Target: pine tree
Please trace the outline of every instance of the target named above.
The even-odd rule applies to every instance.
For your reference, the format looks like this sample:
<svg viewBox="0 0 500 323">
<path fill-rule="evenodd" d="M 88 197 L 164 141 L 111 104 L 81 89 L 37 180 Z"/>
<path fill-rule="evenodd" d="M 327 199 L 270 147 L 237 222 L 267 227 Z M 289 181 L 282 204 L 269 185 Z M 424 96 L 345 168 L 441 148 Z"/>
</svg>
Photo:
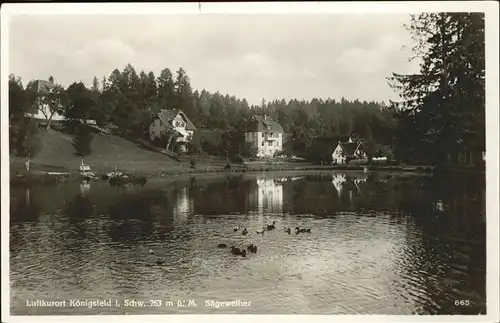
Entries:
<svg viewBox="0 0 500 323">
<path fill-rule="evenodd" d="M 417 44 L 414 48 L 415 58 L 421 59 L 420 72 L 415 75 L 402 75 L 394 73 L 390 80 L 394 89 L 400 93 L 404 101 L 401 105 L 399 137 L 408 136 L 408 138 L 398 138 L 399 145 L 410 145 L 416 147 L 412 154 L 422 157 L 435 164 L 445 163 L 449 157 L 468 149 L 478 151 L 484 148 L 484 19 L 484 15 L 479 13 L 426 13 L 414 15 L 408 28 Z M 405 126 L 414 128 L 413 130 L 405 129 Z"/>
</svg>

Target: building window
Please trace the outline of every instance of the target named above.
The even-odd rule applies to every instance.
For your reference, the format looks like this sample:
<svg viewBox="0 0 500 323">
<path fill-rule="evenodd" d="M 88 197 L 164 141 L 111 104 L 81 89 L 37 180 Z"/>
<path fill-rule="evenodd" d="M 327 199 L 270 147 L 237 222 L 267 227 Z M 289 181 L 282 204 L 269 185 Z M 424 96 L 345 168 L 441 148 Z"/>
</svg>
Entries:
<svg viewBox="0 0 500 323">
<path fill-rule="evenodd" d="M 264 146 L 264 140 L 261 144 L 261 146 Z"/>
</svg>

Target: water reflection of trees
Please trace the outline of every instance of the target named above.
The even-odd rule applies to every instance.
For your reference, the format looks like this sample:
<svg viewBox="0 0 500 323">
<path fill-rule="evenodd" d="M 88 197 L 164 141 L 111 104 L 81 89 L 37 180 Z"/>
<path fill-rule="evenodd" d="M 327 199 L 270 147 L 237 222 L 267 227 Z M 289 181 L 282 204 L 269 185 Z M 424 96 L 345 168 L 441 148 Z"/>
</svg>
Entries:
<svg viewBox="0 0 500 323">
<path fill-rule="evenodd" d="M 150 240 L 154 235 L 154 214 L 160 218 L 171 218 L 172 210 L 170 196 L 161 191 L 143 191 L 132 194 L 125 194 L 108 207 L 108 212 L 110 220 L 108 227 L 108 232 L 112 241 L 116 242 L 129 243 L 140 240 Z"/>
<path fill-rule="evenodd" d="M 254 180 L 245 179 L 240 176 L 228 176 L 223 180 L 197 182 L 191 186 L 191 196 L 193 200 L 193 208 L 195 213 L 201 214 L 212 215 L 244 213 L 252 202 L 252 199 L 247 199 L 247 194 L 255 189 L 256 184 Z"/>
<path fill-rule="evenodd" d="M 383 179 L 376 175 L 368 175 L 361 173 L 335 173 L 333 174 L 323 174 L 306 176 L 302 179 L 284 184 L 284 211 L 291 213 L 333 216 L 338 212 L 358 212 L 365 209 L 378 210 L 384 210 L 393 208 L 396 202 L 394 193 L 391 187 L 395 184 L 387 179 Z"/>
<path fill-rule="evenodd" d="M 486 227 L 481 215 L 485 209 L 485 176 L 462 174 L 438 174 L 431 177 L 412 178 L 408 180 L 400 180 L 398 188 L 399 209 L 405 214 L 411 217 L 417 231 L 422 233 L 416 236 L 420 248 L 425 257 L 414 257 L 405 268 L 410 276 L 415 271 L 425 271 L 428 277 L 437 277 L 425 280 L 425 288 L 428 299 L 422 305 L 422 312 L 427 313 L 456 314 L 477 314 L 484 310 L 485 302 L 486 276 Z M 454 305 L 454 299 L 470 299 L 471 305 L 467 307 L 458 307 Z"/>
<path fill-rule="evenodd" d="M 10 232 L 9 236 L 10 244 L 9 242 L 11 257 L 17 257 L 23 248 L 26 239 L 24 231 L 34 223 L 35 224 L 41 212 L 39 204 L 37 200 L 37 195 L 33 196 L 29 187 L 23 187 L 17 186 L 11 187 L 10 210 Z"/>
<path fill-rule="evenodd" d="M 36 221 L 39 216 L 41 212 L 41 209 L 39 201 L 39 197 L 36 190 L 34 190 L 29 187 L 21 187 L 17 186 L 15 187 L 11 187 L 10 208 L 10 221 L 11 225 L 22 222 L 29 222 Z"/>
</svg>

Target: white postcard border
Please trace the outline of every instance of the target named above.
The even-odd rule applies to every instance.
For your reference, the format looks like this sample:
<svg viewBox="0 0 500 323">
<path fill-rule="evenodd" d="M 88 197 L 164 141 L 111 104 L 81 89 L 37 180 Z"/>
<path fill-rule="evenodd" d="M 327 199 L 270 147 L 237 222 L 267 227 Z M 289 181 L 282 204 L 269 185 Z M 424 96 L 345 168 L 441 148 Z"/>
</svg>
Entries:
<svg viewBox="0 0 500 323">
<path fill-rule="evenodd" d="M 181 15 L 216 14 L 369 14 L 381 14 L 443 11 L 450 12 L 486 12 L 486 113 L 487 151 L 486 155 L 487 175 L 487 315 L 483 316 L 449 315 L 429 316 L 345 315 L 314 315 L 314 321 L 319 322 L 491 322 L 499 321 L 499 238 L 498 234 L 499 224 L 498 199 L 499 194 L 499 152 L 498 128 L 499 116 L 499 92 L 498 1 L 469 1 L 389 2 L 354 2 L 347 2 L 243 3 L 96 3 L 89 4 L 51 3 L 33 3 L 3 4 L 1 10 L 1 139 L 1 175 L 2 253 L 2 322 L 99 322 L 103 321 L 116 322 L 166 322 L 195 322 L 199 320 L 206 322 L 253 322 L 257 320 L 300 322 L 310 319 L 307 315 L 142 315 L 128 316 L 124 315 L 84 316 L 10 316 L 9 265 L 9 199 L 8 100 L 9 53 L 8 48 L 9 16 L 24 14 L 29 15 L 66 14 L 130 14 L 134 15 L 169 14 Z"/>
</svg>

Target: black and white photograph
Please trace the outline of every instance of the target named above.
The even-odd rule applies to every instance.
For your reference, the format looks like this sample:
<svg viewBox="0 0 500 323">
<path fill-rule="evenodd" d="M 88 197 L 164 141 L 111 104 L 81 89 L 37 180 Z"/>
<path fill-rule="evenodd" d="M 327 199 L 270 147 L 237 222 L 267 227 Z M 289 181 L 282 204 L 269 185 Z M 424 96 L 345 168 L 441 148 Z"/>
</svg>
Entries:
<svg viewBox="0 0 500 323">
<path fill-rule="evenodd" d="M 187 321 L 186 313 L 235 322 L 251 314 L 268 315 L 272 322 L 307 314 L 326 322 L 337 318 L 387 321 L 432 320 L 488 322 L 499 321 L 498 102 L 498 2 L 453 2 L 321 3 L 198 3 L 8 4 L 2 6 L 1 124 L 2 136 L 2 322 L 67 321 L 97 316 L 97 322 L 116 315 L 118 319 Z"/>
</svg>

